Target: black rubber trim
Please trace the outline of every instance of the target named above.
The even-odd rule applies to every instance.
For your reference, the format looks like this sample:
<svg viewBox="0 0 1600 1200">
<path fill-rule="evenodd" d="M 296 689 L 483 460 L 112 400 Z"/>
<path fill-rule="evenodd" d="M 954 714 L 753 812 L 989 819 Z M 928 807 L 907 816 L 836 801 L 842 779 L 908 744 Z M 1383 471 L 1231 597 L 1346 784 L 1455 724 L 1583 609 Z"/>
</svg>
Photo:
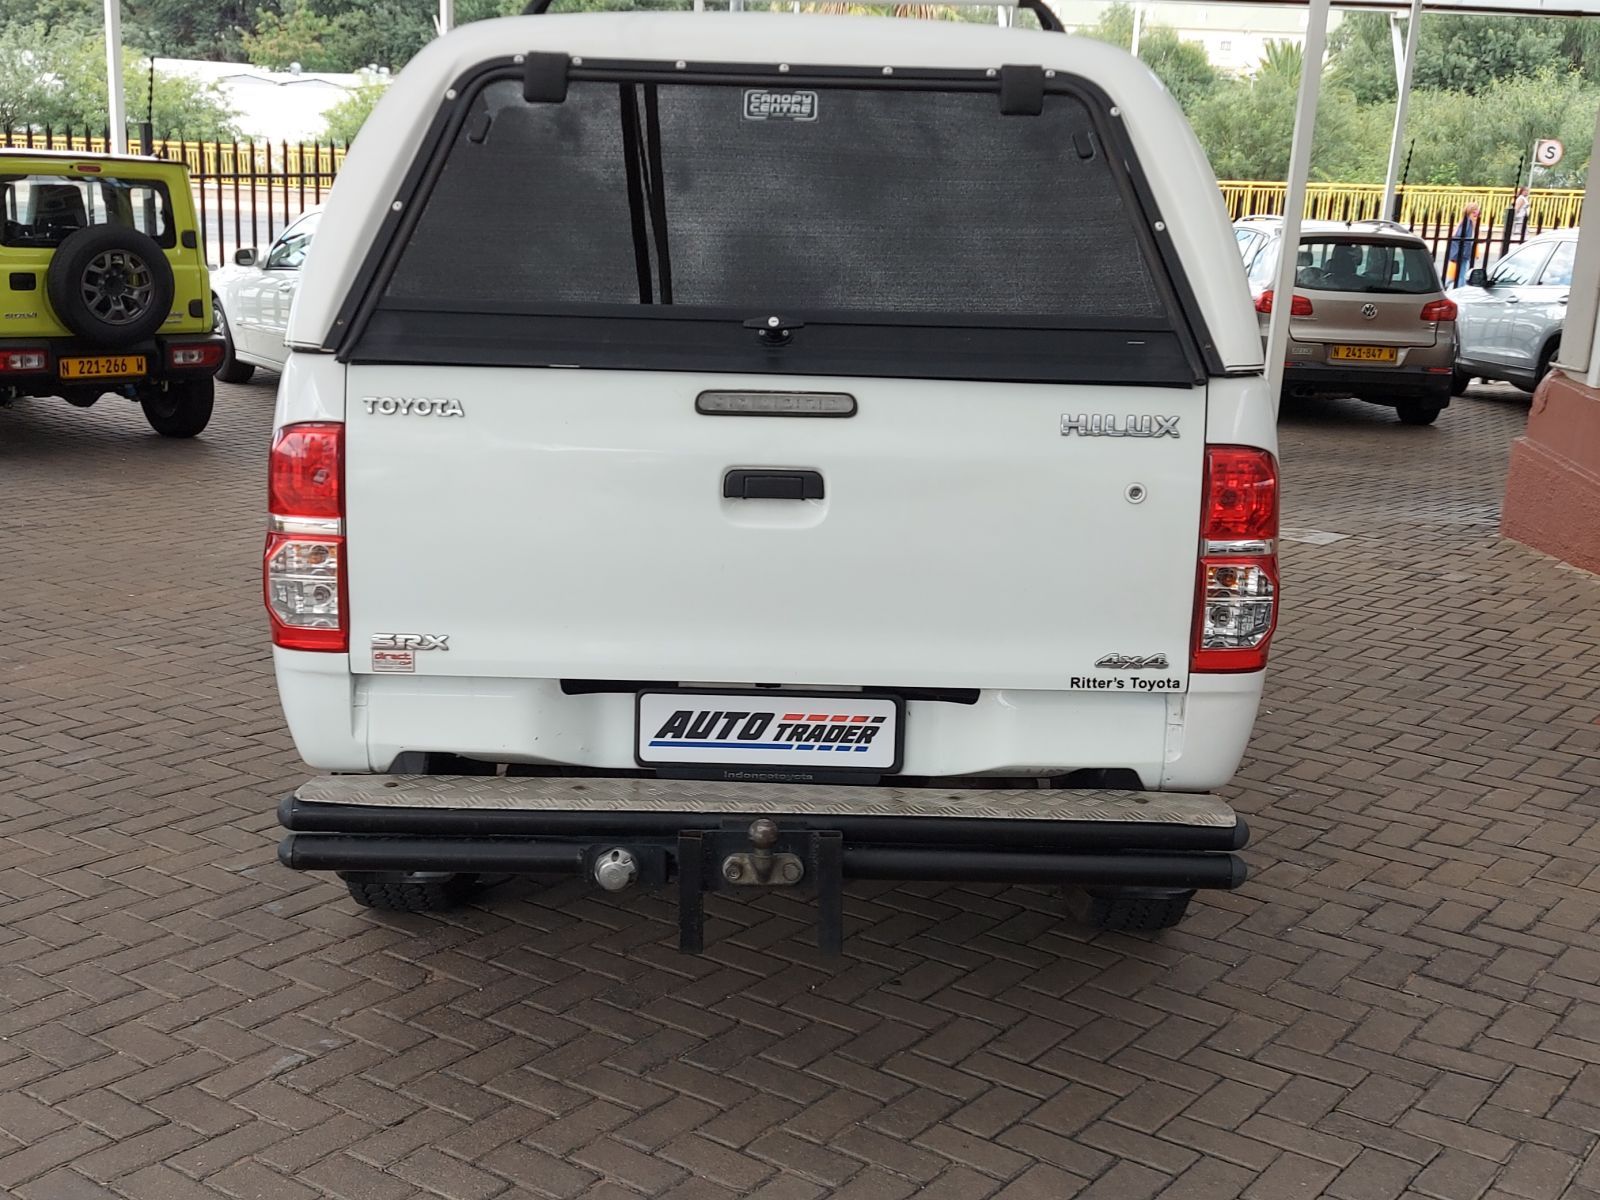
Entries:
<svg viewBox="0 0 1600 1200">
<path fill-rule="evenodd" d="M 647 237 L 644 190 L 641 171 L 636 90 L 632 85 L 622 84 L 619 89 L 623 154 L 631 231 L 640 305 L 650 305 L 653 301 L 653 286 Z"/>
</svg>

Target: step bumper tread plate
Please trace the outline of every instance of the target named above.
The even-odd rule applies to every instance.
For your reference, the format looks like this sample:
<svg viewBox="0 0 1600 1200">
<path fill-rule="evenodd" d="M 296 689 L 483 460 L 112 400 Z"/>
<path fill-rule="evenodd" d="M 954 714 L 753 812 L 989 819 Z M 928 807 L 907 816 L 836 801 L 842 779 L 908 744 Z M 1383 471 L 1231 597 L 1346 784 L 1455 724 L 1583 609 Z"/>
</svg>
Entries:
<svg viewBox="0 0 1600 1200">
<path fill-rule="evenodd" d="M 318 777 L 301 784 L 294 796 L 303 803 L 392 808 L 548 812 L 662 812 L 722 815 L 918 817 L 1180 825 L 1230 829 L 1238 823 L 1233 809 L 1213 795 L 1119 790 L 907 788 L 828 784 L 761 784 L 637 778 L 342 775 Z"/>
</svg>

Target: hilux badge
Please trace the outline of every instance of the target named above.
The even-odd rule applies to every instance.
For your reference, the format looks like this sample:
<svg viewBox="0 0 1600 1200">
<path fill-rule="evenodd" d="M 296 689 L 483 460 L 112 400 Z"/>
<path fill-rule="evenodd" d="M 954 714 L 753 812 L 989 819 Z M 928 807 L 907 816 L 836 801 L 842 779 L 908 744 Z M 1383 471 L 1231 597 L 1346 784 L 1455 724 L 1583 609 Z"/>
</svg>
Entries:
<svg viewBox="0 0 1600 1200">
<path fill-rule="evenodd" d="M 1061 435 L 1152 438 L 1167 437 L 1178 438 L 1179 415 L 1123 415 L 1094 413 L 1096 414 L 1061 414 Z"/>
</svg>

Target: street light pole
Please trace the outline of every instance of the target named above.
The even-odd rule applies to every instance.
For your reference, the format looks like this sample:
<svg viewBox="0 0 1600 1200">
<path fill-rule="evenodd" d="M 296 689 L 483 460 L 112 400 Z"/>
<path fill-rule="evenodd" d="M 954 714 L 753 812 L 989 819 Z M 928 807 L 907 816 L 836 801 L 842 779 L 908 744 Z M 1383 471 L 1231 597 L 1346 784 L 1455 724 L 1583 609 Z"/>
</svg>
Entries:
<svg viewBox="0 0 1600 1200">
<path fill-rule="evenodd" d="M 123 88 L 122 38 L 120 16 L 120 0 L 104 0 L 104 20 L 106 40 L 108 101 L 108 149 L 113 153 L 121 154 L 127 151 L 125 98 Z"/>
</svg>

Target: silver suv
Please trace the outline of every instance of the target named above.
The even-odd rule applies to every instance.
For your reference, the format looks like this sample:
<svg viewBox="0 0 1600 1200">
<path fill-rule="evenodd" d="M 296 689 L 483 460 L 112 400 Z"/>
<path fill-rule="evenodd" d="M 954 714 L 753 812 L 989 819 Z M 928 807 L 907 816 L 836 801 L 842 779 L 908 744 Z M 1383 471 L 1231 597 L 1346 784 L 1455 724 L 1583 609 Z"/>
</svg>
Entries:
<svg viewBox="0 0 1600 1200">
<path fill-rule="evenodd" d="M 1445 296 L 1427 243 L 1393 223 L 1371 221 L 1346 223 L 1308 222 L 1302 227 L 1284 375 L 1284 390 L 1291 395 L 1325 394 L 1344 395 L 1395 408 L 1401 422 L 1414 425 L 1431 424 L 1449 403 L 1456 352 L 1456 304 Z M 1249 263 L 1247 275 L 1264 337 L 1269 322 L 1282 239 L 1281 223 Z"/>
<path fill-rule="evenodd" d="M 1533 239 L 1501 260 L 1488 273 L 1480 268 L 1469 273 L 1467 285 L 1451 293 L 1459 308 L 1459 344 L 1455 379 L 1456 395 L 1461 393 L 1473 377 L 1506 381 L 1531 392 L 1548 372 L 1558 347 L 1566 314 L 1579 230 L 1568 229 Z"/>
</svg>

